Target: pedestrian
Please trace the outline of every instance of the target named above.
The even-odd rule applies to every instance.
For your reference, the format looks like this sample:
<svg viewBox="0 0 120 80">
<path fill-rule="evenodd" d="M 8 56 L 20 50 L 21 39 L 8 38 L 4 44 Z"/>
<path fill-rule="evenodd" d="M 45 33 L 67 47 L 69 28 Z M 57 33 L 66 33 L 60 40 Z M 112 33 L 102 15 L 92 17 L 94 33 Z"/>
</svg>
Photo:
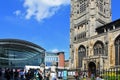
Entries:
<svg viewBox="0 0 120 80">
<path fill-rule="evenodd" d="M 2 79 L 2 68 L 0 68 L 0 79 Z"/>
<path fill-rule="evenodd" d="M 97 74 L 96 80 L 101 80 L 99 76 Z"/>
<path fill-rule="evenodd" d="M 91 79 L 87 77 L 86 80 L 91 80 Z"/>
<path fill-rule="evenodd" d="M 91 75 L 91 80 L 94 80 L 95 78 L 95 76 L 93 72 Z"/>
<path fill-rule="evenodd" d="M 78 73 L 76 70 L 75 75 L 75 79 L 78 80 L 79 80 Z"/>
<path fill-rule="evenodd" d="M 35 80 L 39 80 L 39 74 L 38 70 L 35 70 L 34 74 Z"/>
<path fill-rule="evenodd" d="M 9 73 L 10 73 L 10 79 L 13 80 L 14 76 L 13 73 L 14 75 L 13 69 L 11 69 Z"/>
<path fill-rule="evenodd" d="M 15 69 L 14 76 L 14 80 L 18 80 L 19 78 L 19 71 L 18 73 L 17 69 Z"/>
<path fill-rule="evenodd" d="M 57 80 L 56 74 L 53 70 L 51 73 L 51 80 Z"/>
<path fill-rule="evenodd" d="M 100 76 L 100 80 L 104 80 L 102 76 Z"/>
<path fill-rule="evenodd" d="M 30 80 L 31 78 L 31 73 L 29 69 L 25 76 L 26 78 L 26 80 Z"/>
<path fill-rule="evenodd" d="M 19 74 L 20 74 L 20 79 L 23 80 L 24 80 L 24 74 L 25 76 L 24 70 L 21 70 Z"/>
<path fill-rule="evenodd" d="M 10 71 L 11 70 L 7 69 L 6 68 L 4 76 L 6 79 L 6 80 L 10 80 Z"/>
<path fill-rule="evenodd" d="M 46 74 L 46 80 L 49 80 L 50 74 L 48 71 Z"/>
<path fill-rule="evenodd" d="M 43 80 L 43 75 L 41 74 L 43 74 L 41 70 L 40 69 L 36 70 L 38 71 L 38 80 Z"/>
</svg>

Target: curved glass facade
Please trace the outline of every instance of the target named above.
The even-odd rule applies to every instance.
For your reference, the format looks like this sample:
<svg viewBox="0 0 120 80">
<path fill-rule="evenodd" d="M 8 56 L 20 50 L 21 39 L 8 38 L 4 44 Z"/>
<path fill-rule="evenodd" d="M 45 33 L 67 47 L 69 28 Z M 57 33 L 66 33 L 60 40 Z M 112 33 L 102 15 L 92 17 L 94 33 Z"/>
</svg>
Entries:
<svg viewBox="0 0 120 80">
<path fill-rule="evenodd" d="M 4 39 L 0 40 L 0 66 L 5 67 L 24 67 L 26 65 L 32 65 L 37 66 L 41 64 L 42 63 L 44 63 L 44 60 L 45 50 L 39 46 L 30 42 L 25 41 L 21 40 L 9 39 Z"/>
</svg>

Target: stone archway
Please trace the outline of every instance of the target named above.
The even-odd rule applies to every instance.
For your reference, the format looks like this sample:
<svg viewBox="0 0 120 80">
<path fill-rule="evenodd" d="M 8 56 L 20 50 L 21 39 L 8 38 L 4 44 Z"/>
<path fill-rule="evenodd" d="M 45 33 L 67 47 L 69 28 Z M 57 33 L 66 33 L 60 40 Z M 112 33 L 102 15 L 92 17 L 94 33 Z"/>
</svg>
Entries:
<svg viewBox="0 0 120 80">
<path fill-rule="evenodd" d="M 89 62 L 88 65 L 88 73 L 89 77 L 97 75 L 96 74 L 96 64 L 93 62 Z M 93 74 L 93 75 L 92 76 L 92 74 Z"/>
</svg>

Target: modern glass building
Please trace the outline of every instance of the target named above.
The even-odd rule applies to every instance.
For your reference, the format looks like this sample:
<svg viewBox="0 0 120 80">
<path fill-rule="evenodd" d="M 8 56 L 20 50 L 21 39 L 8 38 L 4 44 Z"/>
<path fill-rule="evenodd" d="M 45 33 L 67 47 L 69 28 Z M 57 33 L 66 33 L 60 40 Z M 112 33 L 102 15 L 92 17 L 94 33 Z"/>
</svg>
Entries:
<svg viewBox="0 0 120 80">
<path fill-rule="evenodd" d="M 47 52 L 46 51 L 45 58 L 45 65 L 48 66 L 53 66 L 54 65 L 58 66 L 59 58 L 58 54 L 57 53 Z"/>
<path fill-rule="evenodd" d="M 0 39 L 0 67 L 13 67 L 17 68 L 24 67 L 26 65 L 30 65 L 37 66 L 41 64 L 42 63 L 44 63 L 45 49 L 44 49 L 41 47 L 33 43 L 27 41 L 15 39 Z"/>
<path fill-rule="evenodd" d="M 64 61 L 65 63 L 64 52 L 59 52 L 55 53 L 51 52 L 46 52 L 45 55 L 45 66 L 48 67 L 54 66 L 59 67 L 64 67 L 64 63 L 65 65 Z"/>
</svg>

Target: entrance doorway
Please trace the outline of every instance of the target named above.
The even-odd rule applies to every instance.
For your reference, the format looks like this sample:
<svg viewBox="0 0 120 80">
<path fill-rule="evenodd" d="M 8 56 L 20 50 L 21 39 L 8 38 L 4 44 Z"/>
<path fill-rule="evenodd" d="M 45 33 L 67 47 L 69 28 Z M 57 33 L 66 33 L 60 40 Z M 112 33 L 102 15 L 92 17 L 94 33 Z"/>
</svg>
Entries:
<svg viewBox="0 0 120 80">
<path fill-rule="evenodd" d="M 89 77 L 91 77 L 96 76 L 96 64 L 93 62 L 89 62 L 88 67 L 88 73 Z"/>
</svg>

